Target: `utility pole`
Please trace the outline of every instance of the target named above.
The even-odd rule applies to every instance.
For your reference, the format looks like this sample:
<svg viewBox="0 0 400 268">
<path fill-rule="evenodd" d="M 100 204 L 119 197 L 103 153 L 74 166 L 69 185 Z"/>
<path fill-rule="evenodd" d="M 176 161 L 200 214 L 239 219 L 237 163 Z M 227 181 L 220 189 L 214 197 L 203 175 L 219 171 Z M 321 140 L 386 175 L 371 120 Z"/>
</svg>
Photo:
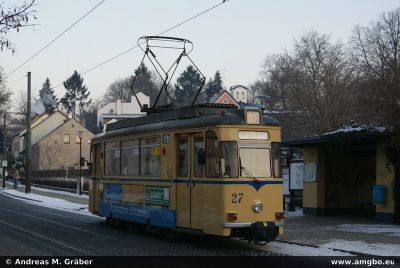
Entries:
<svg viewBox="0 0 400 268">
<path fill-rule="evenodd" d="M 3 129 L 3 160 L 6 160 L 6 112 L 4 112 L 3 118 L 4 122 Z M 3 167 L 2 165 L 2 172 L 3 184 L 3 188 L 5 188 L 5 177 L 6 167 Z"/>
<path fill-rule="evenodd" d="M 26 182 L 25 193 L 31 193 L 31 72 L 28 72 L 28 84 L 27 105 L 27 128 L 25 140 L 26 148 Z"/>
<path fill-rule="evenodd" d="M 82 192 L 82 179 L 81 175 L 82 161 L 82 142 L 83 132 L 85 131 L 79 130 L 78 129 L 79 141 L 80 141 L 79 144 L 80 148 L 79 149 L 79 169 L 78 188 L 78 192 L 80 196 Z"/>
</svg>

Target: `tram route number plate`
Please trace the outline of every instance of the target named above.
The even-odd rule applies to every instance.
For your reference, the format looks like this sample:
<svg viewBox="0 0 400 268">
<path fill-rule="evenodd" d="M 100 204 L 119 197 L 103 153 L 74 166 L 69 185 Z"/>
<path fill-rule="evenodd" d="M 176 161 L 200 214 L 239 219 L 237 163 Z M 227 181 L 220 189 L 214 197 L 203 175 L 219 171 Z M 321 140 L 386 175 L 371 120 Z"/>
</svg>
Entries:
<svg viewBox="0 0 400 268">
<path fill-rule="evenodd" d="M 163 144 L 170 144 L 171 142 L 171 136 L 168 134 L 164 134 L 163 137 Z"/>
</svg>

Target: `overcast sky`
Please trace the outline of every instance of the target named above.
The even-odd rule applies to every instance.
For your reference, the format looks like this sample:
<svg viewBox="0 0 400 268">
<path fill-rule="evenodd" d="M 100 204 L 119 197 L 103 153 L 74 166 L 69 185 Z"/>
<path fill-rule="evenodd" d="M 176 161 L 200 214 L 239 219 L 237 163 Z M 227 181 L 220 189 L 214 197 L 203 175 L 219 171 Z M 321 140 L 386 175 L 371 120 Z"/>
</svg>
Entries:
<svg viewBox="0 0 400 268">
<path fill-rule="evenodd" d="M 263 59 L 268 55 L 292 49 L 294 40 L 298 39 L 305 33 L 311 30 L 332 35 L 332 41 L 340 40 L 346 43 L 354 26 L 358 24 L 365 25 L 382 13 L 400 7 L 399 0 L 297 0 L 230 0 L 217 8 L 169 32 L 165 35 L 185 38 L 194 42 L 194 49 L 191 56 L 200 69 L 209 78 L 219 69 L 226 88 L 238 84 L 248 86 L 257 79 Z M 8 78 L 8 86 L 15 92 L 26 90 L 26 79 L 22 78 L 28 71 L 32 71 L 32 87 L 34 97 L 48 76 L 53 86 L 58 85 L 71 76 L 74 70 L 82 73 L 102 62 L 136 45 L 137 39 L 144 35 L 155 35 L 221 2 L 221 0 L 190 1 L 186 0 L 149 0 L 145 1 L 127 0 L 107 0 L 94 11 L 39 55 Z M 37 27 L 23 29 L 18 33 L 11 33 L 7 36 L 16 44 L 17 53 L 13 55 L 8 51 L 0 53 L 0 64 L 7 75 L 97 4 L 101 0 L 37 0 Z M 84 75 L 84 81 L 94 97 L 103 95 L 107 87 L 115 80 L 129 76 L 138 65 L 143 54 L 139 48 L 134 50 Z M 54 90 L 60 98 L 65 92 L 63 86 L 59 86 Z M 15 0 L 5 0 L 4 5 L 8 6 L 23 1 Z"/>
</svg>

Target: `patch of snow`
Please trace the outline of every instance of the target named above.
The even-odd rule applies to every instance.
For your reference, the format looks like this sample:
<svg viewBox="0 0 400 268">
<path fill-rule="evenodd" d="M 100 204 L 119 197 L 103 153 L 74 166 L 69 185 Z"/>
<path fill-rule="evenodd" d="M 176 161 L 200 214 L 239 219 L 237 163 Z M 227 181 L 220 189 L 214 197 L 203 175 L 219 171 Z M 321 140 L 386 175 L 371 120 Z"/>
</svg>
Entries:
<svg viewBox="0 0 400 268">
<path fill-rule="evenodd" d="M 98 218 L 100 217 L 91 214 L 88 210 L 88 205 L 85 205 L 69 202 L 65 200 L 56 198 L 48 197 L 32 193 L 28 194 L 12 189 L 7 189 L 0 191 L 0 193 L 9 197 L 23 201 L 28 203 L 51 208 L 63 210 L 95 217 Z"/>
<path fill-rule="evenodd" d="M 38 191 L 45 192 L 59 193 L 59 194 L 71 196 L 77 197 L 85 199 L 89 199 L 89 196 L 86 194 L 78 195 L 80 194 L 74 193 L 63 191 L 57 190 L 44 188 L 32 186 L 31 188 Z"/>
<path fill-rule="evenodd" d="M 317 248 L 308 246 L 304 246 L 293 244 L 284 243 L 276 241 L 275 242 L 271 242 L 267 244 L 264 248 L 265 250 L 277 253 L 284 253 L 288 254 L 292 256 L 353 256 L 352 254 L 344 252 L 336 251 L 336 250 L 325 247 L 319 247 Z"/>
<path fill-rule="evenodd" d="M 400 225 L 378 224 L 342 224 L 334 227 L 334 228 L 343 231 L 361 233 L 378 234 L 382 234 L 392 236 L 400 237 Z"/>
<path fill-rule="evenodd" d="M 384 133 L 388 129 L 385 127 L 369 126 L 363 125 L 359 127 L 347 126 L 343 126 L 343 127 L 331 132 L 325 133 L 321 136 L 335 135 L 334 134 L 344 133 L 363 132 L 361 131 L 370 132 L 375 132 Z"/>
<path fill-rule="evenodd" d="M 297 206 L 295 211 L 287 211 L 286 209 L 285 214 L 285 218 L 293 218 L 300 217 L 304 216 L 303 212 L 303 208 L 298 207 Z"/>
<path fill-rule="evenodd" d="M 400 256 L 400 244 L 388 244 L 378 243 L 370 244 L 360 241 L 339 240 L 335 239 L 335 240 L 324 244 L 320 246 L 320 248 L 335 249 L 339 249 L 369 254 L 383 256 Z"/>
</svg>

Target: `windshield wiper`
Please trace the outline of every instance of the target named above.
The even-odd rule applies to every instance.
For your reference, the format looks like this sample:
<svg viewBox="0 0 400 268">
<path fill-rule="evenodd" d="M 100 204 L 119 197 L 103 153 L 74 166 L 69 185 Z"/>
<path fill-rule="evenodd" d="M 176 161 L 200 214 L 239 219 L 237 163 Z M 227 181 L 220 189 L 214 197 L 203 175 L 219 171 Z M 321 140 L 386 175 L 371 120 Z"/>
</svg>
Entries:
<svg viewBox="0 0 400 268">
<path fill-rule="evenodd" d="M 247 167 L 242 166 L 241 162 L 241 158 L 239 158 L 240 168 L 241 173 L 240 175 L 244 174 L 245 176 L 253 179 L 253 181 L 258 182 L 260 181 L 246 168 Z"/>
</svg>

